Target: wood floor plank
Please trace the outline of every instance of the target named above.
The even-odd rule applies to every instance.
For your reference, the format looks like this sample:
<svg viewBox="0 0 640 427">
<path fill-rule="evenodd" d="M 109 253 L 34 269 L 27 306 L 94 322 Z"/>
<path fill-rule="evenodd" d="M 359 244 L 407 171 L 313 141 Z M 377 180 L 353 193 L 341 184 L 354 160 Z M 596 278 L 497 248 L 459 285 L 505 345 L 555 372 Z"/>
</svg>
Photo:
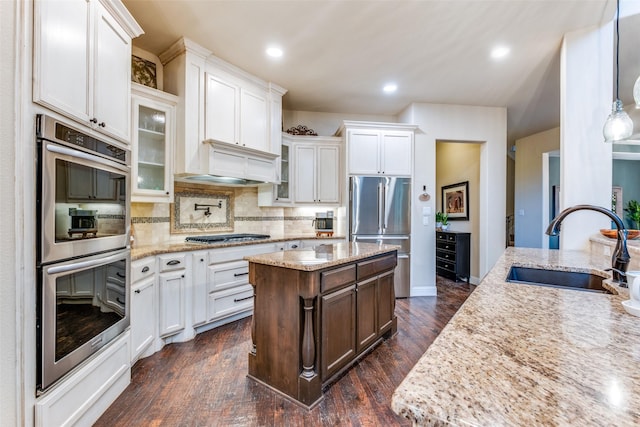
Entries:
<svg viewBox="0 0 640 427">
<path fill-rule="evenodd" d="M 417 297 L 397 300 L 398 334 L 382 343 L 324 391 L 324 398 L 315 409 L 308 411 L 247 378 L 247 355 L 250 345 L 251 318 L 247 318 L 198 335 L 190 342 L 168 345 L 161 351 L 136 363 L 132 369 L 132 382 L 94 425 L 98 427 L 137 426 L 183 426 L 187 427 L 212 426 L 372 426 L 411 425 L 407 420 L 396 415 L 390 408 L 391 394 L 400 383 L 473 290 L 474 286 L 438 278 L 438 297 Z"/>
</svg>

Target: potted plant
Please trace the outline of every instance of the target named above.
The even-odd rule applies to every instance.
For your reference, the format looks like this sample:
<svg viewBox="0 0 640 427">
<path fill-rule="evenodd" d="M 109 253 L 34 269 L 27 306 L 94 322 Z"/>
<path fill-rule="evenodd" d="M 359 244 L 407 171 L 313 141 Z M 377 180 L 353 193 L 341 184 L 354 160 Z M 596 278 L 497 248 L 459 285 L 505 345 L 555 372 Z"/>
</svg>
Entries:
<svg viewBox="0 0 640 427">
<path fill-rule="evenodd" d="M 640 204 L 635 200 L 628 200 L 627 207 L 623 209 L 628 215 L 628 217 L 632 224 L 631 224 L 634 229 L 638 229 L 640 224 Z"/>
<path fill-rule="evenodd" d="M 436 221 L 436 229 L 446 231 L 448 228 L 448 215 L 445 213 L 441 212 L 437 212 L 435 217 Z"/>
</svg>

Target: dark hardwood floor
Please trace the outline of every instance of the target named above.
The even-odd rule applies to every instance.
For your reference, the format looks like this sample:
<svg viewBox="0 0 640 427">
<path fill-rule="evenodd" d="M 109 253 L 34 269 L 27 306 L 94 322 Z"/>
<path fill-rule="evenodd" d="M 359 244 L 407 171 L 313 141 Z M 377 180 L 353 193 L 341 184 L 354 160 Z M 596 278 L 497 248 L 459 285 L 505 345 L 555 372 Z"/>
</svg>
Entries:
<svg viewBox="0 0 640 427">
<path fill-rule="evenodd" d="M 448 322 L 475 287 L 462 282 L 457 283 L 438 277 L 438 297 L 418 297 L 397 300 L 398 334 L 385 341 L 340 378 L 326 389 L 323 401 L 311 411 L 302 408 L 247 378 L 247 354 L 249 350 L 251 318 L 247 318 L 198 335 L 190 342 L 168 345 L 161 351 L 136 363 L 132 369 L 132 383 L 97 422 L 95 426 L 322 426 L 348 425 L 371 426 L 411 425 L 407 420 L 396 415 L 390 408 L 391 394 Z"/>
</svg>

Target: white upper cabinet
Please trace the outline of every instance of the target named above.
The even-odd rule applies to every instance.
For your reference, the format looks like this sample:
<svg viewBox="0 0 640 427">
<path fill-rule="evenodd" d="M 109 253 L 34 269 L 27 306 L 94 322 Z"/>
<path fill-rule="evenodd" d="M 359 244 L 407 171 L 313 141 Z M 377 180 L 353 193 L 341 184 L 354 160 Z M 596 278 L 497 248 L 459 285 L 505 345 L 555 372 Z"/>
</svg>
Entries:
<svg viewBox="0 0 640 427">
<path fill-rule="evenodd" d="M 179 144 L 176 151 L 176 174 L 217 174 L 235 167 L 238 159 L 243 158 L 242 163 L 248 165 L 256 158 L 260 158 L 259 168 L 267 167 L 271 169 L 268 173 L 260 170 L 256 175 L 235 171 L 235 176 L 240 174 L 242 178 L 259 179 L 274 183 L 277 179 L 276 162 L 272 160 L 280 156 L 282 104 L 282 97 L 287 91 L 272 83 L 266 82 L 214 56 L 207 50 L 186 38 L 182 38 L 159 56 L 164 66 L 165 90 L 180 97 L 177 122 Z M 228 165 L 226 159 L 232 160 Z"/>
<path fill-rule="evenodd" d="M 340 165 L 341 139 L 333 137 L 301 137 L 294 139 L 293 154 L 294 181 L 293 186 L 294 204 L 314 204 L 331 205 L 340 203 L 341 170 Z"/>
<path fill-rule="evenodd" d="M 132 150 L 132 178 L 131 201 L 144 202 L 169 203 L 173 202 L 173 156 L 175 141 L 175 128 L 177 97 L 167 93 L 141 85 L 133 83 L 132 88 L 133 115 Z"/>
<path fill-rule="evenodd" d="M 207 81 L 205 107 L 205 138 L 271 153 L 270 134 L 268 125 L 269 121 L 268 94 L 266 89 L 250 88 L 249 84 L 231 76 L 226 76 L 221 72 L 207 73 Z"/>
<path fill-rule="evenodd" d="M 130 138 L 130 118 L 131 39 L 142 34 L 142 30 L 119 1 L 72 0 L 68 1 L 35 1 L 34 50 L 34 101 L 107 135 L 128 143 Z"/>
<path fill-rule="evenodd" d="M 345 122 L 344 130 L 346 134 L 347 155 L 348 159 L 347 174 L 352 175 L 378 175 L 401 176 L 412 176 L 414 132 L 416 126 L 410 125 L 368 122 Z"/>
</svg>

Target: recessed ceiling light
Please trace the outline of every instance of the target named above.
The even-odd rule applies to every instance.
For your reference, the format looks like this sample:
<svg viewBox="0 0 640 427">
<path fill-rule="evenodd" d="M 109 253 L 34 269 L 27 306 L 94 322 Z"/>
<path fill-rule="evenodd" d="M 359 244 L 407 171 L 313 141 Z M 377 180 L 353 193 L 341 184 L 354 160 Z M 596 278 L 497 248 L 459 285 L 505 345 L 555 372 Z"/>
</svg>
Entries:
<svg viewBox="0 0 640 427">
<path fill-rule="evenodd" d="M 501 59 L 507 56 L 510 52 L 510 48 L 509 48 L 505 46 L 498 46 L 494 48 L 493 48 L 491 52 L 491 57 L 494 59 Z"/>
<path fill-rule="evenodd" d="M 274 58 L 278 58 L 283 56 L 283 52 L 281 48 L 275 47 L 268 47 L 266 51 L 267 55 Z"/>
<path fill-rule="evenodd" d="M 397 85 L 394 83 L 388 83 L 383 87 L 383 91 L 386 93 L 392 93 L 396 91 L 397 89 Z"/>
</svg>

